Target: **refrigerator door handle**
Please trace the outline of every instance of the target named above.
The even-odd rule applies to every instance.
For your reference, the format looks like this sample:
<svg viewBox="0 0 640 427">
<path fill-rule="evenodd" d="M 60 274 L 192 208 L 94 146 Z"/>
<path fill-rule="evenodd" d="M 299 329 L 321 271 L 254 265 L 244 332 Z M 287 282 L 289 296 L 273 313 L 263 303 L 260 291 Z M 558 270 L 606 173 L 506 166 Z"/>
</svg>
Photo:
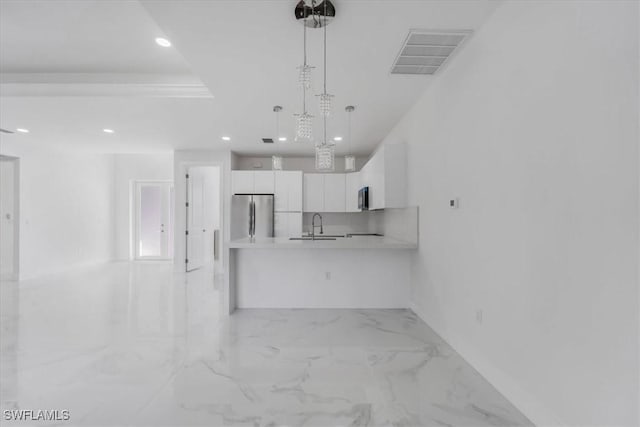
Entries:
<svg viewBox="0 0 640 427">
<path fill-rule="evenodd" d="M 249 214 L 250 222 L 250 227 L 249 231 L 250 237 L 254 237 L 255 235 L 255 202 L 252 200 L 249 207 L 250 211 L 250 216 Z"/>
<path fill-rule="evenodd" d="M 252 225 L 253 225 L 252 216 L 252 203 L 253 202 L 249 201 L 248 210 L 249 208 L 248 225 L 248 231 L 250 238 L 253 234 L 253 230 Z"/>
</svg>

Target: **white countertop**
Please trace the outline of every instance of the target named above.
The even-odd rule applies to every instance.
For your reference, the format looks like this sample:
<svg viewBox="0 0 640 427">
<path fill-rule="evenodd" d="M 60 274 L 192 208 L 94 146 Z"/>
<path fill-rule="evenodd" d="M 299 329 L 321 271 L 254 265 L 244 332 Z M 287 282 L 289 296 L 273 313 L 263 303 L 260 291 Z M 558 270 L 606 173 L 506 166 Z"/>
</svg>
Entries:
<svg viewBox="0 0 640 427">
<path fill-rule="evenodd" d="M 228 247 L 232 249 L 319 249 L 417 249 L 417 244 L 409 242 L 381 236 L 354 236 L 352 237 L 339 237 L 334 240 L 292 240 L 283 237 L 277 238 L 270 238 L 266 237 L 250 239 L 251 238 L 244 238 L 231 241 Z"/>
</svg>

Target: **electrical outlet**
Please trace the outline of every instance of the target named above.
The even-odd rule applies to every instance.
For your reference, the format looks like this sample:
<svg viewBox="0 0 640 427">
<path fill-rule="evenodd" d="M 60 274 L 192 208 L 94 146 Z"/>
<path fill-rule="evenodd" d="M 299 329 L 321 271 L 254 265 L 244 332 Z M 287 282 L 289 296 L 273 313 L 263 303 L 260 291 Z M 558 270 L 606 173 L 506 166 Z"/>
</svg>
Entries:
<svg viewBox="0 0 640 427">
<path fill-rule="evenodd" d="M 325 272 L 325 279 L 327 280 L 331 280 L 331 272 Z"/>
<path fill-rule="evenodd" d="M 476 312 L 476 320 L 478 324 L 482 324 L 483 322 L 483 311 L 482 309 L 478 309 Z"/>
<path fill-rule="evenodd" d="M 458 198 L 454 198 L 449 200 L 449 206 L 451 209 L 455 209 L 459 208 L 459 200 Z"/>
</svg>

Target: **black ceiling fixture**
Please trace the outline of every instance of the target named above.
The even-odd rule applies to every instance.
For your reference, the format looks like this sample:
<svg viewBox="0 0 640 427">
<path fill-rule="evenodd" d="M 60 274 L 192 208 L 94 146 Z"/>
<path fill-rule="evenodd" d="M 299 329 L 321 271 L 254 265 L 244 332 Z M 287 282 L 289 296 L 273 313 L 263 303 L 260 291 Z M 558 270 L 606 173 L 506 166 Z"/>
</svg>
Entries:
<svg viewBox="0 0 640 427">
<path fill-rule="evenodd" d="M 296 19 L 300 21 L 308 27 L 313 28 L 320 28 L 324 25 L 328 25 L 335 17 L 336 11 L 333 3 L 329 0 L 300 0 L 296 6 L 294 11 Z"/>
</svg>

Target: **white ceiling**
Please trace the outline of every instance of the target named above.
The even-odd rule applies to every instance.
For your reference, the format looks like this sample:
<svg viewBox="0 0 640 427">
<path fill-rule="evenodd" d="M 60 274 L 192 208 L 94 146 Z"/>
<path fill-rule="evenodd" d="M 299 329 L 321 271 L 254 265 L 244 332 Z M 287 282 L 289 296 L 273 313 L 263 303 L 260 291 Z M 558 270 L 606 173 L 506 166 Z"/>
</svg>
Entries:
<svg viewBox="0 0 640 427">
<path fill-rule="evenodd" d="M 8 96 L 1 94 L 0 127 L 11 129 L 24 126 L 32 131 L 27 135 L 2 135 L 3 140 L 25 138 L 49 144 L 66 145 L 106 152 L 138 152 L 173 149 L 230 147 L 240 153 L 258 155 L 274 152 L 295 155 L 312 155 L 313 149 L 308 145 L 291 143 L 264 145 L 259 138 L 276 136 L 273 105 L 285 107 L 280 116 L 281 134 L 293 139 L 294 113 L 300 111 L 301 93 L 297 85 L 297 68 L 302 58 L 302 26 L 292 17 L 295 0 L 209 1 L 196 0 L 104 1 L 0 1 L 0 70 L 3 74 L 44 73 L 49 76 L 98 75 L 119 75 L 118 81 L 135 74 L 137 84 L 142 76 L 179 75 L 204 82 L 213 98 L 129 96 L 108 96 L 91 93 L 79 97 L 75 86 L 73 96 L 63 96 L 56 90 L 45 96 L 33 97 L 33 90 L 25 91 L 30 96 Z M 498 4 L 490 0 L 440 1 L 358 1 L 334 0 L 338 17 L 328 26 L 328 91 L 335 95 L 335 115 L 328 121 L 328 136 L 347 136 L 345 105 L 356 105 L 353 115 L 353 150 L 358 154 L 369 154 L 426 88 L 433 77 L 390 75 L 390 67 L 410 28 L 441 29 L 478 29 Z M 313 95 L 321 90 L 321 30 L 308 30 L 309 61 L 315 68 Z M 159 36 L 168 37 L 174 45 L 166 50 L 152 41 Z M 116 129 L 115 135 L 104 135 L 101 130 L 106 127 Z M 318 116 L 315 97 L 311 96 L 312 113 Z M 221 135 L 232 136 L 231 144 L 220 141 Z M 348 147 L 343 143 L 338 145 L 338 153 L 343 154 Z M 315 135 L 320 136 L 321 122 L 317 119 Z"/>
</svg>

